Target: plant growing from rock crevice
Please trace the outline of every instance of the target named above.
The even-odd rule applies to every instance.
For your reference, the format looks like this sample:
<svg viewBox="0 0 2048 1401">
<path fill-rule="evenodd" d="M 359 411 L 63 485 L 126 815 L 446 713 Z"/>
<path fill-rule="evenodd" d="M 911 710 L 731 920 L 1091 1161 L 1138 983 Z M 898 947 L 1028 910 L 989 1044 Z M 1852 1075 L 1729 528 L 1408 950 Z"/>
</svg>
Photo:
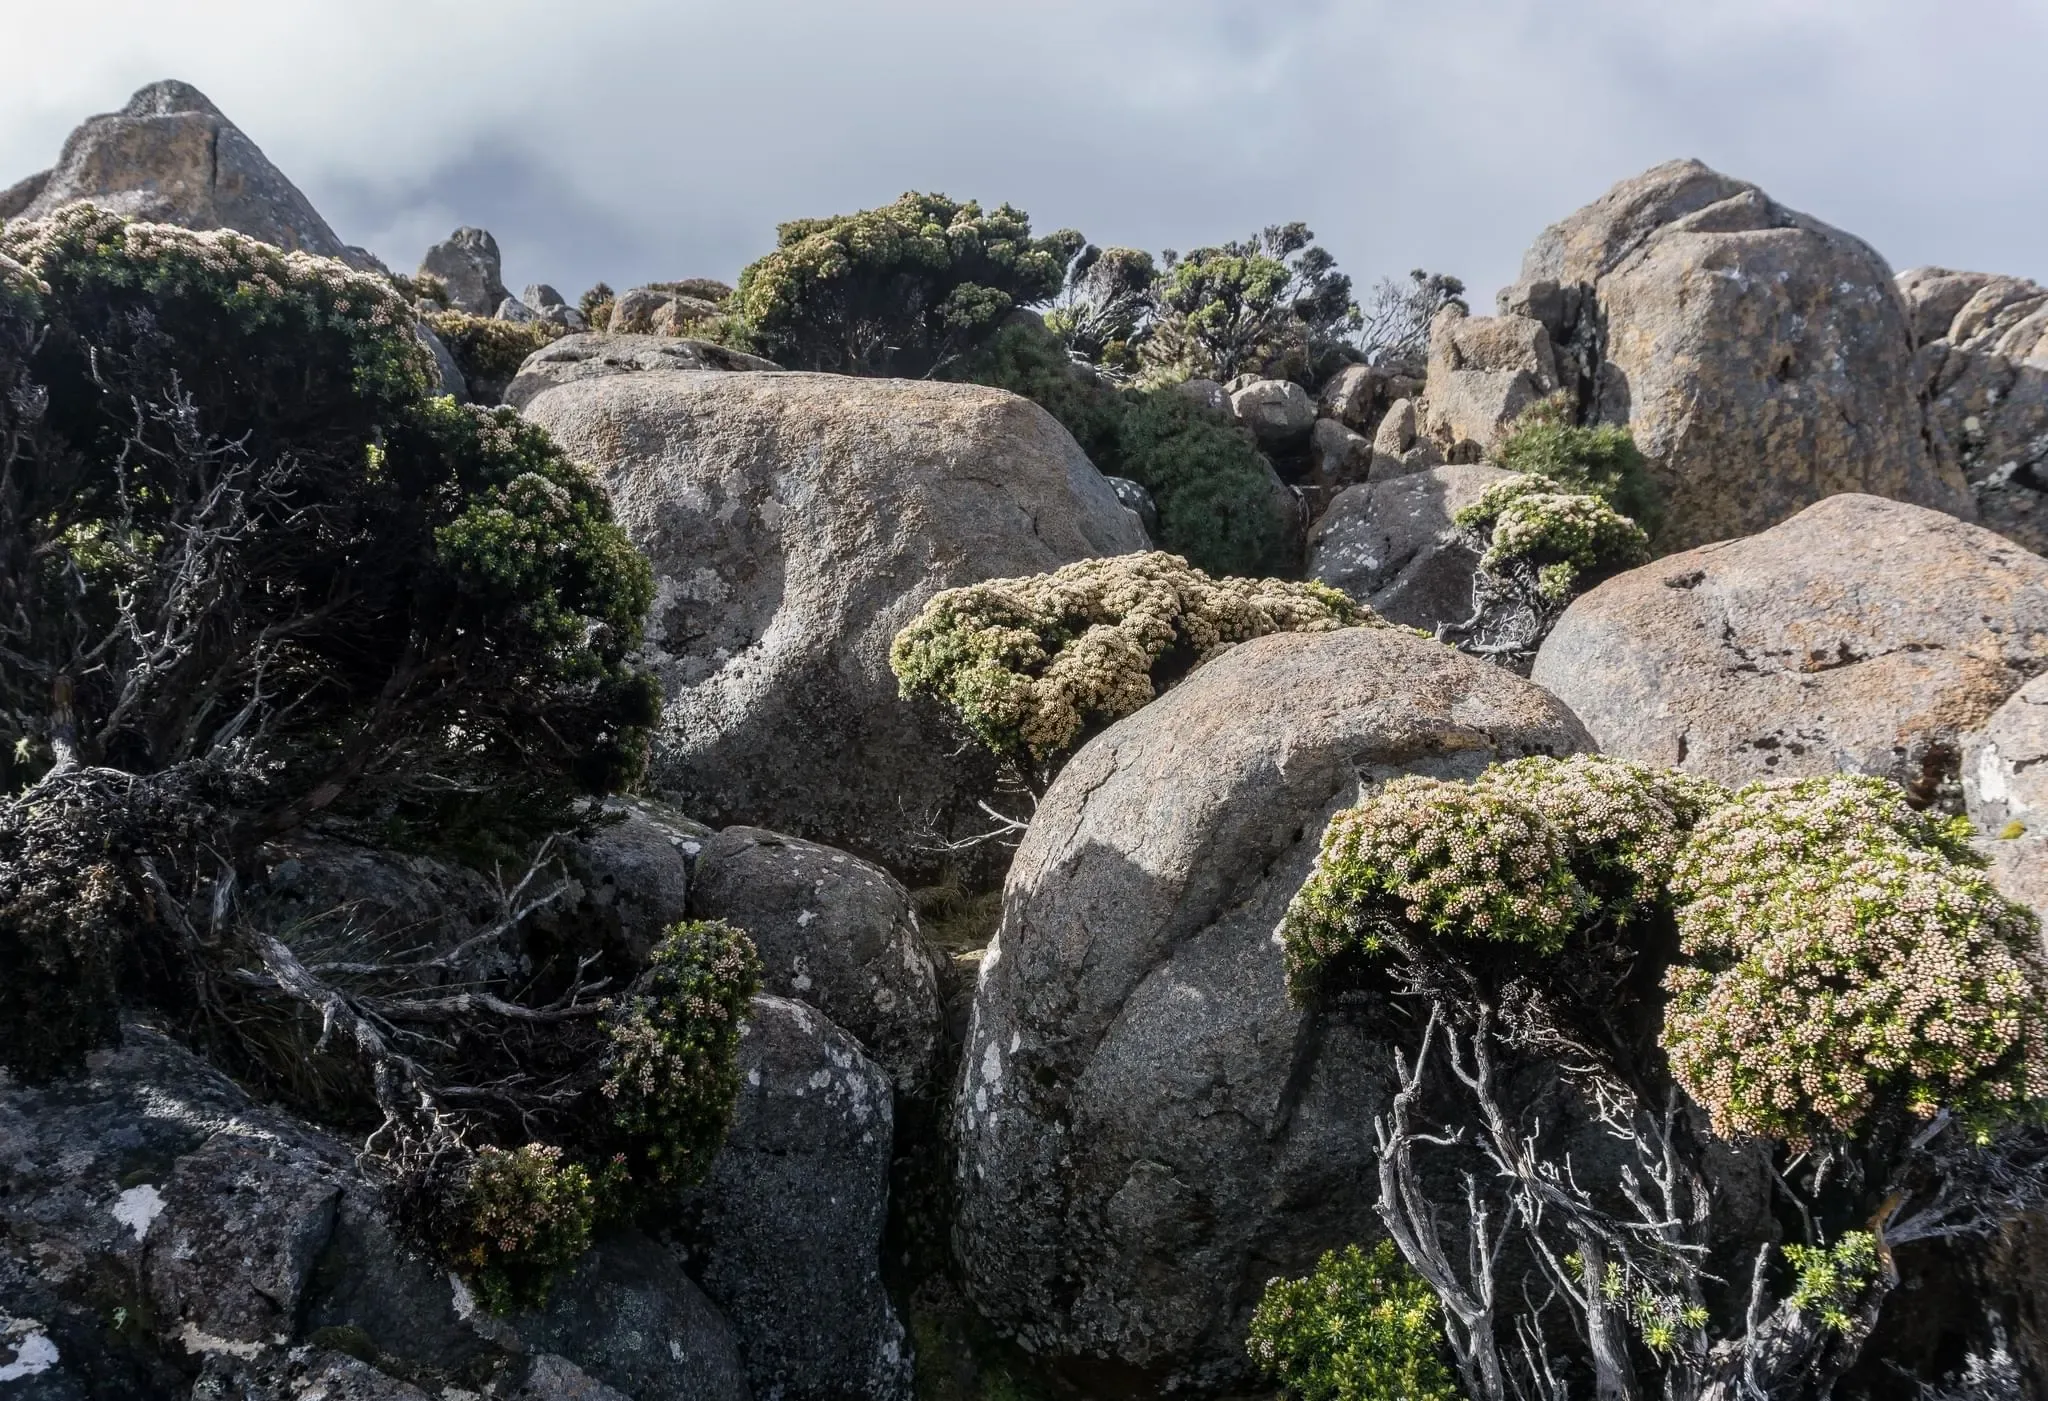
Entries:
<svg viewBox="0 0 2048 1401">
<path fill-rule="evenodd" d="M 1426 1283 L 1401 1261 L 1390 1243 L 1382 1241 L 1369 1254 L 1356 1245 L 1325 1254 L 1310 1275 L 1298 1280 L 1275 1279 L 1267 1285 L 1252 1321 L 1247 1348 L 1255 1364 L 1297 1401 L 1458 1401 L 1459 1389 L 1445 1360 L 1438 1301 Z"/>
</svg>

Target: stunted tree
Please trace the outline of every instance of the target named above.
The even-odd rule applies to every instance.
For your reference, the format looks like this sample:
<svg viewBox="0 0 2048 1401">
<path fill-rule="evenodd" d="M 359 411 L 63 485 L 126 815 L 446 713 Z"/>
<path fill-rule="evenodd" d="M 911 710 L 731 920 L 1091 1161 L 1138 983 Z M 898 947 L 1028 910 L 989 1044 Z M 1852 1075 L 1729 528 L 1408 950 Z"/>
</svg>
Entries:
<svg viewBox="0 0 2048 1401">
<path fill-rule="evenodd" d="M 0 1066 L 30 1077 L 61 1073 L 117 1034 L 123 1004 L 141 1006 L 228 1066 L 332 1122 L 372 1127 L 370 1161 L 384 1165 L 415 1223 L 471 1223 L 507 1208 L 506 1183 L 525 1183 L 558 1205 L 581 1169 L 610 1201 L 631 1196 L 603 1164 L 667 1133 L 699 1170 L 708 1153 L 685 1119 L 721 1126 L 732 1096 L 715 1071 L 751 984 L 751 952 L 733 931 L 682 931 L 650 968 L 602 948 L 521 943 L 525 917 L 563 893 L 546 859 L 549 834 L 580 821 L 583 801 L 637 775 L 659 693 L 635 660 L 652 579 L 591 476 L 518 416 L 430 397 L 430 363 L 408 306 L 385 281 L 237 236 L 137 224 L 83 205 L 0 234 Z M 241 896 L 262 843 L 318 822 L 329 830 L 517 856 L 497 918 L 422 932 L 416 948 L 304 944 L 249 913 Z M 705 1064 L 707 1105 L 634 1130 L 604 1074 L 667 1045 Z M 518 1267 L 490 1256 L 472 1264 L 512 1292 Z"/>
<path fill-rule="evenodd" d="M 1138 369 L 1140 344 L 1148 330 L 1158 269 L 1151 255 L 1142 251 L 1115 247 L 1105 249 L 1089 244 L 1076 256 L 1068 271 L 1065 287 L 1046 314 L 1046 326 L 1074 358 L 1122 376 Z"/>
<path fill-rule="evenodd" d="M 1084 245 L 1081 236 L 1068 230 L 1034 238 L 1028 215 L 1005 203 L 988 212 L 975 202 L 912 192 L 883 207 L 849 215 L 793 221 L 779 226 L 777 248 L 742 271 L 734 302 L 764 354 L 789 367 L 838 373 L 922 377 L 975 348 L 988 338 L 1012 310 L 1050 301 L 1061 290 L 1069 263 Z"/>
<path fill-rule="evenodd" d="M 1355 343 L 1368 364 L 1420 377 L 1427 367 L 1430 325 L 1438 312 L 1449 305 L 1464 305 L 1465 284 L 1456 277 L 1413 269 L 1404 282 L 1382 277 L 1362 303 Z"/>
<path fill-rule="evenodd" d="M 1349 277 L 1337 271 L 1334 256 L 1314 243 L 1314 234 L 1304 223 L 1270 226 L 1251 238 L 1179 253 L 1165 250 L 1154 294 L 1157 311 L 1145 354 L 1148 364 L 1165 377 L 1206 377 L 1225 381 L 1247 372 L 1290 377 L 1311 374 L 1360 324 Z"/>
</svg>

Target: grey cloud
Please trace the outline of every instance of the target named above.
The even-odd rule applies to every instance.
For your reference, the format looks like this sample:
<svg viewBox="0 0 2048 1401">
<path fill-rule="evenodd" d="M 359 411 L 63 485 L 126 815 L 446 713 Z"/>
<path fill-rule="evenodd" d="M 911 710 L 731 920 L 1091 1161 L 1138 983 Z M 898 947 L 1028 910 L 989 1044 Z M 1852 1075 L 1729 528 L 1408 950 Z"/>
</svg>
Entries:
<svg viewBox="0 0 2048 1401">
<path fill-rule="evenodd" d="M 1077 226 L 1102 242 L 1184 247 L 1303 217 L 1361 281 L 1422 265 L 1463 275 L 1481 297 L 1508 279 L 1535 232 L 1624 176 L 1674 155 L 1696 155 L 1869 240 L 1898 266 L 1933 261 L 2048 278 L 2048 169 L 2028 116 L 2048 29 L 2039 0 L 1723 0 L 1712 6 L 1643 6 L 1636 0 L 1284 0 L 1254 5 L 1203 0 L 1039 0 L 963 5 L 954 0 L 624 0 L 601 6 L 307 0 L 290 7 L 229 0 L 175 6 L 103 0 L 92 25 L 39 5 L 9 31 L 32 82 L 0 89 L 0 184 L 49 162 L 63 127 L 156 76 L 179 75 L 205 89 L 294 177 L 344 234 L 404 267 L 456 223 L 482 223 L 499 235 L 512 285 L 730 274 L 769 245 L 778 220 L 871 205 L 914 187 L 1021 204 L 1042 227 Z"/>
</svg>

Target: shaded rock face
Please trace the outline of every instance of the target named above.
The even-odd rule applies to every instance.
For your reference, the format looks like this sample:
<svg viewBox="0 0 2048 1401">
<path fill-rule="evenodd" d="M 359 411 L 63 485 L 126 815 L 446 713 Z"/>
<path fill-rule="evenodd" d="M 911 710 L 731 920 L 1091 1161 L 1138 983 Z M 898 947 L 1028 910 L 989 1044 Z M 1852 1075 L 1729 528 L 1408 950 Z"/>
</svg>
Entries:
<svg viewBox="0 0 2048 1401">
<path fill-rule="evenodd" d="M 487 230 L 466 226 L 456 229 L 449 238 L 429 249 L 418 268 L 419 274 L 441 280 L 452 308 L 477 316 L 494 316 L 511 295 L 502 282 L 500 250 L 494 238 Z"/>
<path fill-rule="evenodd" d="M 549 388 L 593 379 L 658 370 L 772 371 L 778 368 L 772 361 L 705 342 L 649 335 L 616 335 L 585 333 L 563 337 L 530 355 L 503 395 L 503 402 L 519 409 Z"/>
<path fill-rule="evenodd" d="M 152 1031 L 129 1027 L 122 1047 L 95 1055 L 88 1072 L 39 1088 L 0 1082 L 0 1319 L 0 1344 L 30 1364 L 9 1394 L 55 1397 L 274 1396 L 323 1395 L 372 1401 L 465 1392 L 553 1396 L 576 1375 L 637 1401 L 669 1396 L 744 1401 L 748 1392 L 728 1326 L 669 1253 L 634 1235 L 603 1243 L 581 1263 L 546 1315 L 499 1320 L 483 1316 L 443 1270 L 399 1242 L 374 1187 L 356 1173 L 354 1147 L 256 1103 L 212 1068 Z M 660 1322 L 634 1342 L 623 1336 L 640 1317 Z"/>
<path fill-rule="evenodd" d="M 1673 556 L 1609 580 L 1572 603 L 1538 653 L 1532 676 L 1572 707 L 1608 754 L 1678 767 L 1728 783 L 1849 771 L 1893 777 L 1920 803 L 1960 800 L 1961 742 L 2031 677 L 2048 669 L 2048 562 L 1988 531 L 1922 508 L 1862 495 L 1829 498 L 1762 534 Z"/>
<path fill-rule="evenodd" d="M 743 1085 L 726 1145 L 684 1211 L 693 1272 L 732 1321 L 756 1401 L 901 1401 L 912 1394 L 912 1367 L 906 1338 L 880 1277 L 879 1253 L 886 1216 L 893 1124 L 889 1076 L 847 1034 L 804 1003 L 763 995 L 755 999 L 738 1055 Z"/>
<path fill-rule="evenodd" d="M 1377 1236 L 1369 1173 L 1372 1118 L 1389 1094 L 1383 1028 L 1349 1003 L 1311 1014 L 1289 1001 L 1274 927 L 1310 869 L 1327 819 L 1371 786 L 1406 773 L 1472 777 L 1498 759 L 1590 749 L 1588 735 L 1561 704 L 1524 680 L 1409 633 L 1364 629 L 1262 638 L 1239 646 L 1082 748 L 1043 799 L 1009 876 L 1000 931 L 984 962 L 955 1103 L 960 1208 L 953 1237 L 971 1294 L 992 1322 L 1050 1359 L 1117 1359 L 1162 1386 L 1242 1382 L 1248 1316 L 1269 1277 L 1306 1271 L 1324 1249 Z"/>
<path fill-rule="evenodd" d="M 834 849 L 754 828 L 733 827 L 707 840 L 699 857 L 690 908 L 697 917 L 722 919 L 749 932 L 762 958 L 764 991 L 808 1003 L 855 1037 L 903 1094 L 917 1094 L 928 1086 L 936 1070 L 942 1032 L 938 960 L 921 935 L 908 891 L 886 872 Z"/>
<path fill-rule="evenodd" d="M 2024 279 L 1923 267 L 1900 274 L 1897 284 L 1907 304 L 1919 353 L 1918 363 L 1938 453 L 1955 463 L 1972 487 L 1980 522 L 2036 552 L 2048 552 L 2048 289 Z"/>
<path fill-rule="evenodd" d="M 1636 176 L 1545 232 L 1525 256 L 1520 283 L 1502 294 L 1502 305 L 1544 320 L 1584 421 L 1626 422 L 1666 493 L 1666 546 L 1679 549 L 1760 531 L 1833 494 L 1861 491 L 1970 517 L 1975 511 L 1961 473 L 1930 446 L 1907 310 L 1882 259 L 1863 242 L 1777 203 L 1753 185 L 1721 175 L 1696 161 L 1677 161 Z"/>
<path fill-rule="evenodd" d="M 1439 623 L 1462 623 L 1472 612 L 1472 581 L 1481 554 L 1454 524 L 1455 512 L 1476 502 L 1488 485 L 1512 475 L 1498 468 L 1475 464 L 1437 467 L 1350 488 L 1339 494 L 1309 533 L 1307 572 L 1310 578 L 1332 585 L 1394 622 L 1433 631 Z"/>
<path fill-rule="evenodd" d="M 1317 420 L 1316 405 L 1300 386 L 1289 381 L 1252 380 L 1230 393 L 1231 411 L 1239 423 L 1251 431 L 1262 447 L 1277 449 L 1298 449 L 1306 440 Z"/>
<path fill-rule="evenodd" d="M 69 136 L 56 166 L 38 180 L 25 204 L 0 216 L 38 218 L 82 200 L 140 220 L 197 229 L 232 229 L 284 249 L 337 258 L 368 269 L 375 262 L 342 242 L 302 193 L 266 158 L 260 149 L 195 87 L 166 80 L 140 89 L 120 112 L 89 118 Z M 9 192 L 8 204 L 29 193 L 29 181 Z"/>
<path fill-rule="evenodd" d="M 1036 405 L 1002 392 L 972 386 L 817 375 L 648 371 L 563 384 L 531 398 L 523 411 L 579 459 L 595 464 L 633 541 L 652 559 L 659 593 L 649 621 L 649 653 L 669 698 L 651 769 L 652 783 L 690 813 L 720 826 L 747 823 L 826 843 L 879 862 L 914 883 L 937 868 L 931 837 L 982 819 L 974 802 L 994 792 L 994 764 L 967 746 L 938 706 L 905 703 L 886 661 L 891 640 L 935 592 L 981 579 L 1040 573 L 1081 558 L 1143 550 L 1144 530 L 1064 429 Z"/>
</svg>

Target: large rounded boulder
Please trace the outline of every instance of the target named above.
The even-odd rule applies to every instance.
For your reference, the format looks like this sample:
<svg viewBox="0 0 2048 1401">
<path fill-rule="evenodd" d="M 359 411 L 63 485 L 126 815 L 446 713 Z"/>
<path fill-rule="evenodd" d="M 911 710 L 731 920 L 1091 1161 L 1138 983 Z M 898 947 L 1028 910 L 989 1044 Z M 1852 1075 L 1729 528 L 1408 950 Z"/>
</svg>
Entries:
<svg viewBox="0 0 2048 1401">
<path fill-rule="evenodd" d="M 903 702 L 887 661 L 891 639 L 935 592 L 983 579 L 1040 573 L 1079 559 L 1146 549 L 1143 529 L 1067 432 L 1031 402 L 978 386 L 805 374 L 647 370 L 566 382 L 533 396 L 523 412 L 600 472 L 624 526 L 653 563 L 659 587 L 648 642 L 668 698 L 651 778 L 686 811 L 716 826 L 750 824 L 838 846 L 916 878 L 934 870 L 937 839 L 980 816 L 975 804 L 995 791 L 993 762 L 968 747 L 938 707 Z"/>
<path fill-rule="evenodd" d="M 1374 1237 L 1371 1120 L 1388 1096 L 1389 1055 L 1376 1018 L 1346 1002 L 1313 1013 L 1291 1002 L 1273 930 L 1312 866 L 1326 820 L 1370 787 L 1401 775 L 1473 776 L 1498 759 L 1590 749 L 1585 731 L 1561 704 L 1527 681 L 1400 629 L 1354 629 L 1325 634 L 1271 636 L 1241 645 L 1079 750 L 1044 797 L 1009 875 L 999 936 L 984 960 L 954 1109 L 958 1143 L 956 1247 L 972 1297 L 992 1322 L 1038 1353 L 1085 1369 L 1101 1358 L 1141 1371 L 1145 1385 L 1213 1387 L 1243 1381 L 1245 1325 L 1264 1285 L 1275 1274 L 1306 1271 L 1324 1249 Z"/>
<path fill-rule="evenodd" d="M 1931 510 L 1863 495 L 1827 499 L 1761 535 L 1678 554 L 1607 581 L 1575 601 L 1545 640 L 1531 675 L 1572 707 L 1607 754 L 1685 769 L 1727 783 L 1848 771 L 1890 776 L 1922 802 L 1959 801 L 1962 740 L 2032 676 L 2048 669 L 2048 561 L 1986 530 Z"/>
<path fill-rule="evenodd" d="M 1626 422 L 1667 494 L 1665 545 L 1683 548 L 1766 529 L 1830 494 L 1865 491 L 1970 517 L 1974 506 L 1960 470 L 1930 449 L 1907 309 L 1882 258 L 1862 241 L 1778 203 L 1755 186 L 1717 173 L 1697 161 L 1674 161 L 1638 175 L 1546 231 L 1525 257 L 1520 283 L 1502 294 L 1503 308 L 1543 319 L 1588 421 Z"/>
</svg>

